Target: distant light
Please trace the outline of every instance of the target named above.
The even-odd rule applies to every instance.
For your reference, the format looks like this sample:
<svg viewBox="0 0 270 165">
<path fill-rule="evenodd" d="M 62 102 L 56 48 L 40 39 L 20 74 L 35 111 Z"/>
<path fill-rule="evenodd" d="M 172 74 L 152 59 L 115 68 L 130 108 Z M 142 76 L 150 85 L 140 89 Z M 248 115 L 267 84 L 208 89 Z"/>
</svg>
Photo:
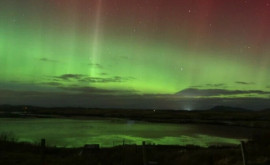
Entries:
<svg viewBox="0 0 270 165">
<path fill-rule="evenodd" d="M 192 111 L 194 109 L 190 106 L 186 106 L 185 105 L 184 110 L 188 111 Z"/>
<path fill-rule="evenodd" d="M 156 112 L 155 108 L 153 111 L 154 112 Z"/>
</svg>

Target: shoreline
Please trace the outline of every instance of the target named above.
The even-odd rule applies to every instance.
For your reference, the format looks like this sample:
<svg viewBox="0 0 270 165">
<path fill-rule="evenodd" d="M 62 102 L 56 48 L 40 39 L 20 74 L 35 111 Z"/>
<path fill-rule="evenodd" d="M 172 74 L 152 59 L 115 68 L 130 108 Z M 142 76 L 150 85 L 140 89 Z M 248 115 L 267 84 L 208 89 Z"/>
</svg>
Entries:
<svg viewBox="0 0 270 165">
<path fill-rule="evenodd" d="M 101 115 L 87 115 L 75 114 L 77 115 L 61 114 L 56 115 L 54 114 L 30 114 L 18 113 L 14 114 L 10 113 L 0 113 L 0 118 L 51 118 L 70 119 L 95 120 L 95 119 L 100 120 L 116 119 L 117 120 L 131 120 L 145 122 L 154 123 L 175 124 L 202 124 L 211 125 L 230 126 L 234 127 L 253 128 L 266 129 L 270 128 L 270 120 L 225 120 L 217 121 L 217 119 L 186 119 L 180 118 L 182 119 L 172 119 L 156 118 L 146 117 L 148 118 L 142 117 L 143 118 L 131 116 L 127 117 L 119 115 L 120 116 L 109 115 L 105 116 Z M 257 124 L 261 122 L 265 122 L 262 124 Z"/>
</svg>

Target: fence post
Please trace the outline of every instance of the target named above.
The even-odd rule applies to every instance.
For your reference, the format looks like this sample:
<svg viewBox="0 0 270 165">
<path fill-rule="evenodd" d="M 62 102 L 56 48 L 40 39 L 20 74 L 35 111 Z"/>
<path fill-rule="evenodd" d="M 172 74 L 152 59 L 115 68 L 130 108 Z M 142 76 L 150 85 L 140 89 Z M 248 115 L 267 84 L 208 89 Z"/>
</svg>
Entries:
<svg viewBox="0 0 270 165">
<path fill-rule="evenodd" d="M 243 161 L 243 165 L 247 165 L 246 154 L 245 144 L 244 141 L 241 141 L 241 149 Z"/>
<path fill-rule="evenodd" d="M 45 139 L 41 139 L 41 160 L 42 164 L 45 164 L 45 154 L 46 144 L 46 140 Z"/>
<path fill-rule="evenodd" d="M 123 157 L 122 159 L 123 163 L 122 161 L 123 165 L 126 165 L 126 157 L 125 144 L 125 139 L 123 139 L 122 153 L 123 151 L 122 156 Z"/>
<path fill-rule="evenodd" d="M 41 148 L 42 150 L 45 149 L 46 144 L 46 140 L 45 139 L 41 139 Z"/>
<path fill-rule="evenodd" d="M 146 150 L 145 145 L 145 141 L 143 141 L 142 144 L 143 160 L 143 165 L 147 165 L 146 155 L 146 151 L 144 150 Z"/>
</svg>

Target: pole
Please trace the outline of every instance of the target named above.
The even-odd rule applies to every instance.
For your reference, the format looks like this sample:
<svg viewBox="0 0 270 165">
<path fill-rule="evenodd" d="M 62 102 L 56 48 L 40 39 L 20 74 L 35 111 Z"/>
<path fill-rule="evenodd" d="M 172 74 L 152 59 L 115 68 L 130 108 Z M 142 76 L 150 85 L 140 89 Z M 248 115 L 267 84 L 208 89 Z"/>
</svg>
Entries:
<svg viewBox="0 0 270 165">
<path fill-rule="evenodd" d="M 241 141 L 241 149 L 243 161 L 243 165 L 247 165 L 246 154 L 245 144 L 244 141 Z"/>
<path fill-rule="evenodd" d="M 142 144 L 143 160 L 143 165 L 147 165 L 146 155 L 145 146 L 145 141 L 143 141 Z"/>
<path fill-rule="evenodd" d="M 42 164 L 45 164 L 45 154 L 46 144 L 46 140 L 45 139 L 41 139 L 41 158 Z"/>
</svg>

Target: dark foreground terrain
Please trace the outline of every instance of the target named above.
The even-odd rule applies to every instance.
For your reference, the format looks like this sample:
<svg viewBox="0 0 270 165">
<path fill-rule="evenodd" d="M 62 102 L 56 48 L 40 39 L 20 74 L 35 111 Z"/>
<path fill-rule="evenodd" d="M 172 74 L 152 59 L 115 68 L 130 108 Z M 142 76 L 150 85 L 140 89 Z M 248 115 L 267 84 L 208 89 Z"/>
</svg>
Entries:
<svg viewBox="0 0 270 165">
<path fill-rule="evenodd" d="M 142 146 L 130 145 L 117 146 L 112 148 L 65 148 L 47 147 L 43 148 L 38 144 L 20 143 L 9 140 L 2 136 L 0 143 L 0 164 L 3 165 L 63 165 L 131 165 L 177 165 L 181 164 L 186 165 L 243 165 L 243 160 L 240 146 L 214 146 L 206 148 L 202 148 L 194 146 L 174 146 L 146 145 Z M 259 136 L 256 141 L 245 143 L 247 163 L 250 165 L 270 165 L 270 144 L 267 137 Z"/>
<path fill-rule="evenodd" d="M 240 145 L 236 146 L 212 146 L 207 148 L 203 148 L 195 146 L 172 146 L 150 145 L 141 146 L 131 145 L 125 145 L 108 148 L 65 148 L 47 147 L 43 148 L 40 144 L 33 144 L 17 142 L 16 140 L 5 135 L 0 135 L 0 165 L 79 165 L 170 165 L 243 165 L 242 151 Z M 266 131 L 261 134 L 253 135 L 251 139 L 245 144 L 245 153 L 247 161 L 247 165 L 270 165 L 270 130 L 270 115 L 270 110 L 258 111 L 249 111 L 241 109 L 227 109 L 223 107 L 205 111 L 194 111 L 190 112 L 184 111 L 144 110 L 91 109 L 77 108 L 46 108 L 26 106 L 0 106 L 0 117 L 30 118 L 34 117 L 43 118 L 57 117 L 80 118 L 84 118 L 88 119 L 95 118 L 121 118 L 153 122 L 176 123 L 187 123 L 204 124 L 225 125 L 258 128 L 264 128 Z"/>
</svg>

